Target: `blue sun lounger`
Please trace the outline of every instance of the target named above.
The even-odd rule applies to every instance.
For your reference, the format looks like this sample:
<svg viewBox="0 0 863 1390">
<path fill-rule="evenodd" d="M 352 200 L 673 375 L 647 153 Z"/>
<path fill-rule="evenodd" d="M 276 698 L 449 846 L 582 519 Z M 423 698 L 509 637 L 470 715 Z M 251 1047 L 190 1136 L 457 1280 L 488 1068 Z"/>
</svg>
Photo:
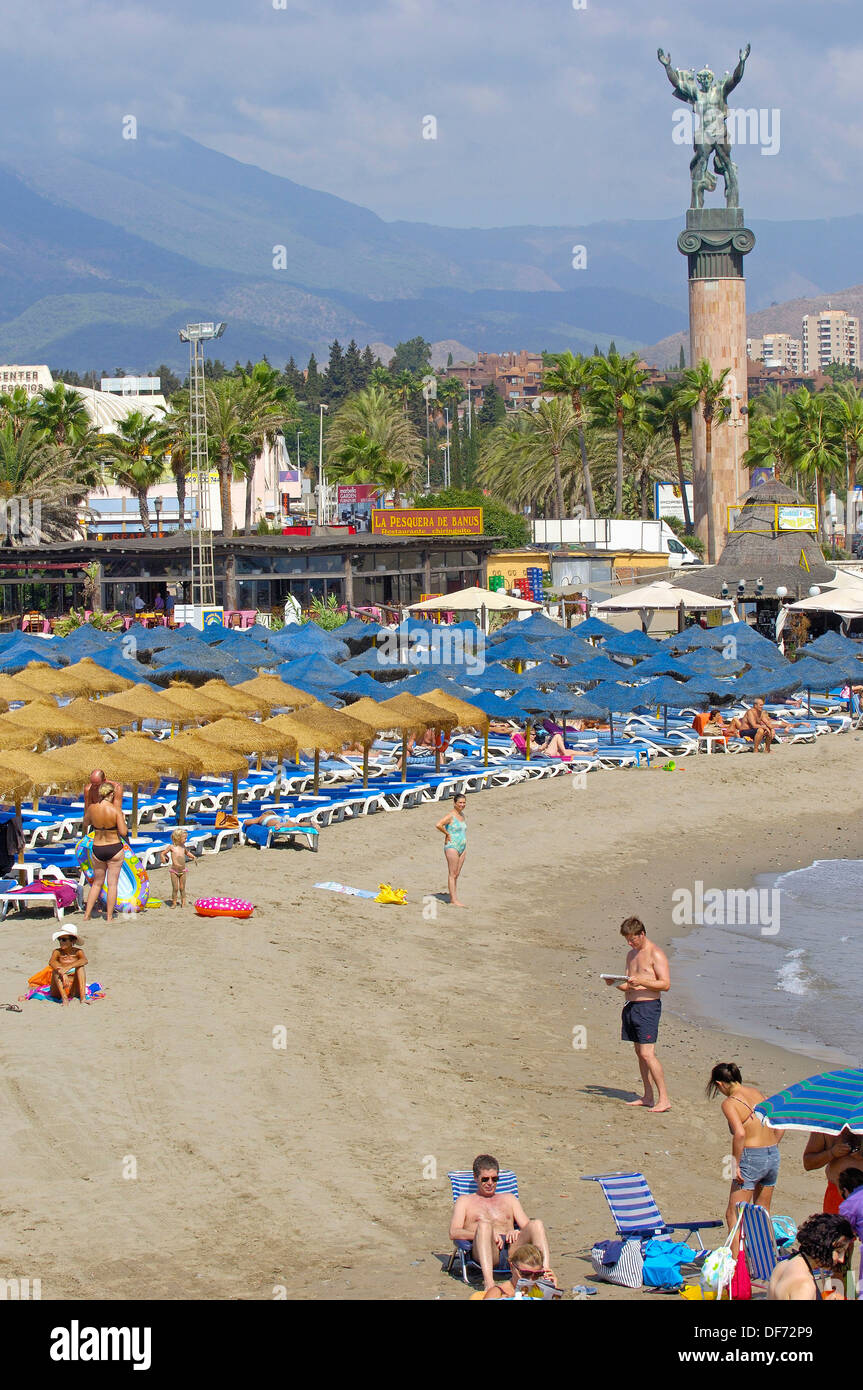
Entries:
<svg viewBox="0 0 863 1390">
<path fill-rule="evenodd" d="M 598 1182 L 608 1203 L 618 1234 L 622 1237 L 640 1237 L 644 1239 L 668 1234 L 679 1230 L 688 1232 L 686 1239 L 688 1244 L 693 1234 L 697 1236 L 700 1251 L 705 1248 L 700 1233 L 703 1229 L 723 1227 L 721 1220 L 665 1222 L 644 1176 L 639 1172 L 619 1172 L 584 1176 L 581 1180 Z"/>
<path fill-rule="evenodd" d="M 292 842 L 298 838 L 305 840 L 307 848 L 313 852 L 317 852 L 319 843 L 319 832 L 317 827 L 311 825 L 299 826 L 279 826 L 249 825 L 243 828 L 243 837 L 245 842 L 256 846 L 260 849 L 269 849 L 276 843 Z"/>
<path fill-rule="evenodd" d="M 472 1256 L 472 1240 L 454 1240 L 454 1248 L 447 1266 L 447 1273 L 451 1273 L 457 1262 L 464 1284 L 469 1284 L 468 1269 L 479 1270 L 479 1266 Z M 471 1170 L 455 1170 L 448 1173 L 454 1205 L 459 1196 L 477 1193 L 476 1181 Z M 500 1170 L 498 1183 L 496 1189 L 497 1194 L 519 1195 L 517 1177 L 512 1170 Z M 506 1277 L 511 1273 L 505 1245 L 498 1258 L 492 1274 Z"/>
</svg>

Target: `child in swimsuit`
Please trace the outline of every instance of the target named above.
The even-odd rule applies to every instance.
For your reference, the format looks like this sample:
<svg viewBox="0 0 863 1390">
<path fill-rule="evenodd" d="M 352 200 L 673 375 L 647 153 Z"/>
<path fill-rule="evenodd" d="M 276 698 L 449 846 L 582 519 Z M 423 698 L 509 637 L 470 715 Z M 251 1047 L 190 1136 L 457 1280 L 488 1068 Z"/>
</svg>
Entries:
<svg viewBox="0 0 863 1390">
<path fill-rule="evenodd" d="M 187 831 L 183 829 L 175 829 L 172 834 L 172 845 L 163 849 L 161 858 L 163 864 L 168 863 L 172 886 L 171 906 L 185 906 L 186 868 L 188 860 L 194 861 L 194 854 L 186 849 Z"/>
<path fill-rule="evenodd" d="M 56 945 L 50 957 L 49 966 L 52 970 L 51 991 L 53 997 L 60 999 L 61 1004 L 68 1005 L 73 997 L 77 996 L 82 1002 L 91 1003 L 86 993 L 86 972 L 87 958 L 81 947 L 82 943 L 72 930 L 55 933 L 54 938 Z"/>
</svg>

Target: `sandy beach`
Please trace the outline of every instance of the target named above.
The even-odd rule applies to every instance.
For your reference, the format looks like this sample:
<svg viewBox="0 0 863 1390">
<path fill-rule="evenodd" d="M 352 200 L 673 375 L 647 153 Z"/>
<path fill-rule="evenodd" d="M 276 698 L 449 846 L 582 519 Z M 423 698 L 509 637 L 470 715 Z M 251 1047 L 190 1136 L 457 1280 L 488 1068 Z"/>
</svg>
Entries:
<svg viewBox="0 0 863 1390">
<path fill-rule="evenodd" d="M 703 1097 L 712 1063 L 733 1060 L 767 1093 L 822 1067 L 822 1061 L 707 1028 L 678 1013 L 671 987 L 659 1043 L 674 1108 L 663 1116 L 626 1108 L 638 1077 L 632 1047 L 619 1041 L 620 997 L 597 979 L 624 962 L 619 921 L 635 912 L 662 945 L 682 933 L 671 921 L 672 891 L 700 879 L 711 886 L 747 888 L 754 875 L 860 853 L 861 735 L 846 734 L 760 756 L 689 757 L 674 771 L 593 772 L 579 788 L 567 775 L 468 798 L 468 855 L 460 886 L 466 910 L 448 907 L 438 805 L 378 815 L 322 831 L 320 852 L 236 850 L 200 860 L 189 875 L 189 895 L 231 892 L 256 901 L 252 920 L 206 919 L 166 908 L 85 929 L 90 978 L 103 983 L 108 997 L 88 1008 L 26 1003 L 20 1015 L 0 1011 L 2 1221 L 0 1276 L 41 1278 L 43 1299 L 272 1299 L 287 1282 L 282 1252 L 292 1236 L 308 1241 L 309 1260 L 290 1298 L 466 1299 L 465 1286 L 443 1274 L 451 1201 L 446 1172 L 487 1150 L 519 1174 L 523 1206 L 546 1221 L 558 1280 L 567 1287 L 586 1280 L 590 1244 L 614 1232 L 601 1192 L 580 1175 L 624 1168 L 643 1169 L 667 1219 L 722 1217 L 729 1192 L 722 1165 L 731 1143 L 717 1103 Z M 51 952 L 52 918 L 11 918 L 0 929 L 0 1003 L 14 1001 Z M 804 1135 L 787 1134 L 774 1209 L 800 1220 L 820 1208 L 824 1181 L 801 1170 Z M 408 890 L 408 905 L 390 908 L 314 888 L 323 879 L 375 889 L 382 880 Z M 166 870 L 152 877 L 155 893 L 169 895 Z M 602 1285 L 598 1299 L 634 1296 Z M 586 1028 L 583 1047 L 572 1047 L 576 1027 Z"/>
</svg>

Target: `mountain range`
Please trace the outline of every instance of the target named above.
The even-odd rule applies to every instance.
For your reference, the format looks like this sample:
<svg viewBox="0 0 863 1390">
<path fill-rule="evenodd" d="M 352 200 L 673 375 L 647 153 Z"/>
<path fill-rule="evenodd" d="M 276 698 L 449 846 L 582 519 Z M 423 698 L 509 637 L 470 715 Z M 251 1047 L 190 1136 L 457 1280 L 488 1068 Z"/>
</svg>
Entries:
<svg viewBox="0 0 863 1390">
<path fill-rule="evenodd" d="M 332 339 L 393 343 L 420 334 L 430 341 L 453 339 L 479 350 L 605 348 L 612 339 L 621 351 L 673 343 L 686 328 L 686 267 L 675 245 L 684 213 L 666 220 L 603 222 L 570 227 L 446 228 L 406 221 L 386 222 L 367 209 L 234 160 L 182 136 L 149 134 L 104 150 L 7 151 L 0 169 L 0 360 L 71 368 L 144 371 L 160 362 L 181 370 L 187 358 L 176 331 L 187 320 L 221 318 L 229 324 L 221 356 L 243 360 L 265 354 L 278 365 L 292 355 L 303 365 L 312 351 L 323 358 Z M 747 262 L 747 293 L 753 312 L 786 300 L 842 303 L 838 287 L 860 281 L 863 216 L 753 225 L 759 243 Z"/>
</svg>

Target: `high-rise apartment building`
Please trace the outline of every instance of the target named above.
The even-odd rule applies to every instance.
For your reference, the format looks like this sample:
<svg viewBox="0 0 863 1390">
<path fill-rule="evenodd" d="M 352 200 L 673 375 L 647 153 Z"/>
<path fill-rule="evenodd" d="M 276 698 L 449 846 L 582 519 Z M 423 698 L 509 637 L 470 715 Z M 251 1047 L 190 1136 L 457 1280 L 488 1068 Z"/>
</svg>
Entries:
<svg viewBox="0 0 863 1390">
<path fill-rule="evenodd" d="M 786 333 L 771 332 L 758 339 L 747 339 L 747 356 L 754 361 L 762 360 L 766 368 L 780 366 L 796 373 L 802 371 L 802 342 Z"/>
<path fill-rule="evenodd" d="M 803 369 L 807 371 L 822 370 L 834 362 L 856 368 L 860 366 L 860 320 L 844 311 L 828 307 L 817 314 L 804 316 L 802 325 Z"/>
</svg>

